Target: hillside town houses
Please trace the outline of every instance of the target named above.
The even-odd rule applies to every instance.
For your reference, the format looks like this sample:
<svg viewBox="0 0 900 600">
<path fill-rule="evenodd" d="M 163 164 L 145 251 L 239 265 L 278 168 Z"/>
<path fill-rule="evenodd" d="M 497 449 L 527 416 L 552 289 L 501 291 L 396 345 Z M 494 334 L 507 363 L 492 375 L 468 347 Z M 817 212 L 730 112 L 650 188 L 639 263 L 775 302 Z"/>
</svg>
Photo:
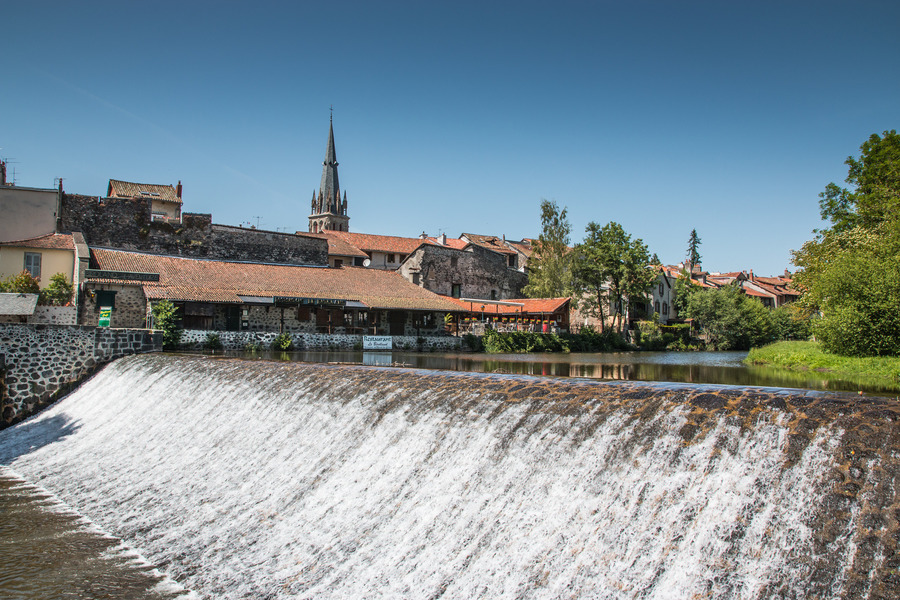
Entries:
<svg viewBox="0 0 900 600">
<path fill-rule="evenodd" d="M 63 273 L 76 290 L 69 307 L 40 307 L 34 297 L 0 293 L 0 322 L 44 322 L 97 325 L 102 308 L 108 310 L 110 327 L 138 328 L 152 326 L 151 306 L 166 299 L 176 305 L 185 330 L 231 332 L 273 332 L 303 335 L 455 336 L 492 327 L 503 330 L 566 331 L 595 323 L 579 312 L 571 298 L 524 298 L 533 240 L 507 240 L 505 236 L 465 233 L 454 239 L 446 235 L 405 237 L 351 232 L 348 194 L 340 188 L 333 127 L 330 123 L 321 181 L 311 200 L 308 231 L 291 234 L 213 223 L 211 214 L 184 212 L 183 184 L 149 184 L 110 179 L 104 198 L 65 193 L 61 179 L 56 189 L 29 188 L 7 183 L 5 165 L 0 164 L 0 280 L 27 270 L 45 288 L 53 274 Z M 788 272 L 782 277 L 759 277 L 750 272 L 706 273 L 696 268 L 689 274 L 696 285 L 713 288 L 735 283 L 773 309 L 797 298 Z M 659 266 L 657 284 L 646 298 L 630 298 L 628 320 L 655 318 L 662 324 L 679 321 L 673 303 L 676 279 L 687 271 L 681 265 Z"/>
</svg>

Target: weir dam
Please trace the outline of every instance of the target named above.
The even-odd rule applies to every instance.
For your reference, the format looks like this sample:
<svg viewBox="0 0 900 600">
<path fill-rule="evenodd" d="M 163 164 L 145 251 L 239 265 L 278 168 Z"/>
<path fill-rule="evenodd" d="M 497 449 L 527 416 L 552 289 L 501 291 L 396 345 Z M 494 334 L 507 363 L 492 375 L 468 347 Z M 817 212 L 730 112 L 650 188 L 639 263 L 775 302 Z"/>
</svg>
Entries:
<svg viewBox="0 0 900 600">
<path fill-rule="evenodd" d="M 198 598 L 344 598 L 629 599 L 900 598 L 900 497 L 900 405 L 895 400 L 779 389 L 616 382 L 141 354 L 113 362 L 64 399 L 29 420 L 0 432 L 0 468 L 52 494 L 70 509 L 135 550 Z"/>
</svg>

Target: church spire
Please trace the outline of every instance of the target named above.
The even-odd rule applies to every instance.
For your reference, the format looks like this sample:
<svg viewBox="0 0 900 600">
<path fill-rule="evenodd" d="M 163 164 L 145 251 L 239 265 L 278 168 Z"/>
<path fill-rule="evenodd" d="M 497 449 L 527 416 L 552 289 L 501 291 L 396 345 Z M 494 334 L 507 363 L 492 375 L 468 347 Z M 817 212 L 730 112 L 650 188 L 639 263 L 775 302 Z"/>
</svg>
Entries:
<svg viewBox="0 0 900 600">
<path fill-rule="evenodd" d="M 348 231 L 348 224 L 346 192 L 344 192 L 342 200 L 338 174 L 338 165 L 335 148 L 333 126 L 333 109 L 330 117 L 328 141 L 318 196 L 318 204 L 314 200 L 312 213 L 309 218 L 309 232 L 332 231 Z"/>
</svg>

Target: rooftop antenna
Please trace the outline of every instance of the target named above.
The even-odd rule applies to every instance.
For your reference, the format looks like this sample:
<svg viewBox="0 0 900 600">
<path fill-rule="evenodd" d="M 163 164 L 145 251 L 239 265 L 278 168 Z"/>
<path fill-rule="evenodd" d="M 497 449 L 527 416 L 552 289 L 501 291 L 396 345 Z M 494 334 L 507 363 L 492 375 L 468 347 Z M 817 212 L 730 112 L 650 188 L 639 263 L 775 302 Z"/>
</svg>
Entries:
<svg viewBox="0 0 900 600">
<path fill-rule="evenodd" d="M 259 216 L 255 216 L 251 217 L 256 219 L 256 228 L 259 229 L 259 226 L 261 217 Z"/>
</svg>

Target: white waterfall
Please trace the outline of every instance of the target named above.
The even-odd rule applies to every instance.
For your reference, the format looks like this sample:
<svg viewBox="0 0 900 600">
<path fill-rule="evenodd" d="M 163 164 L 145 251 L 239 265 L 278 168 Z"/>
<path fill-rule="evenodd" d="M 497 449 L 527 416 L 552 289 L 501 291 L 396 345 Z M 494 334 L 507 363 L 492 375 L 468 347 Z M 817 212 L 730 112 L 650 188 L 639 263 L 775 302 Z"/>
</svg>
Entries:
<svg viewBox="0 0 900 600">
<path fill-rule="evenodd" d="M 830 542 L 827 557 L 816 542 L 823 499 L 841 442 L 841 427 L 823 422 L 800 453 L 789 459 L 786 452 L 793 425 L 787 411 L 763 406 L 743 418 L 715 409 L 692 437 L 683 434 L 694 406 L 683 400 L 688 386 L 631 386 L 572 380 L 142 355 L 115 362 L 69 396 L 30 420 L 0 433 L 0 462 L 124 541 L 183 586 L 206 598 L 565 598 L 649 599 L 850 597 L 846 564 L 858 550 L 852 517 L 848 517 L 849 533 Z"/>
</svg>

